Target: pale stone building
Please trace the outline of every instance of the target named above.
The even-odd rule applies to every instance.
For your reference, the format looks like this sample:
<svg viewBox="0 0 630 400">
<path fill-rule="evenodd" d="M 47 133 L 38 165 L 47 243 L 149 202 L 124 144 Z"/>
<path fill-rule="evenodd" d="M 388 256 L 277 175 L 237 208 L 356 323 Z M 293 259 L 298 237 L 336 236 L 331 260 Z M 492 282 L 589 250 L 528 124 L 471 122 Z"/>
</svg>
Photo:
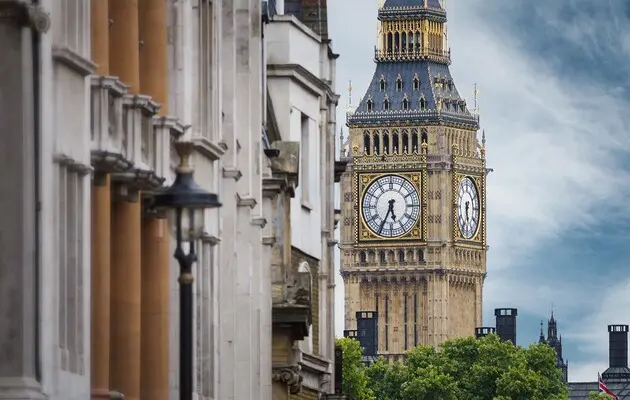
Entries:
<svg viewBox="0 0 630 400">
<path fill-rule="evenodd" d="M 272 271 L 273 279 L 273 343 L 274 399 L 304 398 L 309 399 L 325 398 L 333 392 L 334 346 L 334 263 L 333 257 L 335 220 L 333 192 L 336 118 L 335 114 L 339 96 L 335 92 L 335 68 L 337 56 L 333 51 L 328 35 L 326 2 L 290 1 L 276 2 L 278 15 L 273 17 L 266 29 L 265 36 L 269 100 L 267 125 L 272 146 L 278 150 L 278 156 L 272 159 L 268 176 L 264 181 L 265 188 L 278 187 L 282 194 L 282 202 L 274 202 L 275 210 L 287 212 L 281 222 L 270 227 L 269 234 L 277 242 L 279 233 L 285 236 L 282 245 L 274 244 L 272 251 L 275 257 Z"/>
<path fill-rule="evenodd" d="M 324 31 L 306 27 L 297 17 L 273 15 L 273 4 L 254 0 L 141 0 L 41 1 L 0 0 L 0 47 L 4 52 L 0 68 L 0 170 L 5 180 L 0 195 L 4 215 L 0 225 L 0 399 L 58 399 L 115 398 L 119 393 L 132 400 L 178 398 L 178 266 L 172 257 L 173 246 L 164 217 L 150 208 L 153 190 L 172 182 L 177 157 L 170 148 L 175 139 L 195 142 L 196 183 L 218 195 L 224 207 L 206 213 L 206 234 L 197 246 L 199 258 L 195 272 L 196 364 L 195 387 L 199 399 L 272 400 L 272 381 L 303 396 L 331 393 L 334 351 L 332 254 L 334 221 L 332 190 L 336 95 L 334 91 L 334 56 Z M 302 333 L 286 342 L 293 358 L 280 366 L 272 356 L 272 317 L 279 308 L 272 306 L 272 279 L 281 292 L 297 292 L 301 300 Z M 276 280 L 277 242 L 291 244 L 281 267 L 292 272 Z M 285 227 L 277 223 L 283 197 L 293 206 Z M 284 162 L 286 185 L 280 185 L 278 161 L 290 160 L 293 154 L 303 166 Z M 266 60 L 274 87 L 267 91 Z M 304 285 L 295 285 L 290 277 L 307 278 Z M 267 61 L 263 32 L 269 34 Z"/>
</svg>

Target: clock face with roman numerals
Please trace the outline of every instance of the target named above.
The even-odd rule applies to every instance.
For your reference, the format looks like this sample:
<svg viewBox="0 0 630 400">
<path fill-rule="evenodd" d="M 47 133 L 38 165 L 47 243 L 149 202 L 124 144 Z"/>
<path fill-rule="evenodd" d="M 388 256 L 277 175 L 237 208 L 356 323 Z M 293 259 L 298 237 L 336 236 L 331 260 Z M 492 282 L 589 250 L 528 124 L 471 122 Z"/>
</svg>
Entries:
<svg viewBox="0 0 630 400">
<path fill-rule="evenodd" d="M 479 199 L 477 187 L 472 179 L 468 177 L 464 177 L 460 183 L 458 191 L 457 203 L 458 217 L 458 225 L 463 238 L 470 239 L 476 234 L 479 224 Z"/>
<path fill-rule="evenodd" d="M 400 175 L 384 175 L 375 180 L 366 188 L 362 201 L 362 216 L 369 229 L 375 234 L 384 238 L 395 238 L 400 237 L 410 232 L 417 223 L 420 215 L 420 197 L 417 189 L 410 181 Z"/>
</svg>

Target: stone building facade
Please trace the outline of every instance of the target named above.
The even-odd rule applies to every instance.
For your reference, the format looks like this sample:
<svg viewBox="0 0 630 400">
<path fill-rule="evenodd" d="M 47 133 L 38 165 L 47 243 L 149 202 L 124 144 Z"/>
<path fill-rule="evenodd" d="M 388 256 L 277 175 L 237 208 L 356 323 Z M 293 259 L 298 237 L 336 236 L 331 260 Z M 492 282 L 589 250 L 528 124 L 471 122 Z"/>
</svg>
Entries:
<svg viewBox="0 0 630 400">
<path fill-rule="evenodd" d="M 335 114 L 339 96 L 334 92 L 336 56 L 328 36 L 326 2 L 292 1 L 276 2 L 276 14 L 266 28 L 265 37 L 268 88 L 267 125 L 271 147 L 278 152 L 272 159 L 264 182 L 265 192 L 270 194 L 272 186 L 278 193 L 270 205 L 278 216 L 265 236 L 265 241 L 271 243 L 273 295 L 273 399 L 320 399 L 334 392 L 334 261 L 333 257 L 335 220 L 334 197 Z"/>
<path fill-rule="evenodd" d="M 0 399 L 98 399 L 113 398 L 165 400 L 178 397 L 179 268 L 172 256 L 174 247 L 165 218 L 150 208 L 154 190 L 172 182 L 177 158 L 171 145 L 174 140 L 194 142 L 195 181 L 207 190 L 217 193 L 224 207 L 206 212 L 205 235 L 197 245 L 199 258 L 195 268 L 195 389 L 199 399 L 270 400 L 278 389 L 296 399 L 330 393 L 334 352 L 332 255 L 334 215 L 332 194 L 335 114 L 334 58 L 328 39 L 291 16 L 274 16 L 272 3 L 258 0 L 112 0 L 55 1 L 0 0 L 0 43 L 5 53 L 0 68 L 0 172 L 5 179 L 0 198 L 5 215 L 0 221 Z M 300 45 L 281 37 L 288 26 L 310 48 L 303 59 L 287 58 Z M 301 320 L 286 332 L 276 316 L 286 302 Z M 308 141 L 309 155 L 301 154 L 303 136 Z M 284 97 L 284 87 L 304 91 Z M 268 78 L 277 88 L 267 90 Z"/>
</svg>

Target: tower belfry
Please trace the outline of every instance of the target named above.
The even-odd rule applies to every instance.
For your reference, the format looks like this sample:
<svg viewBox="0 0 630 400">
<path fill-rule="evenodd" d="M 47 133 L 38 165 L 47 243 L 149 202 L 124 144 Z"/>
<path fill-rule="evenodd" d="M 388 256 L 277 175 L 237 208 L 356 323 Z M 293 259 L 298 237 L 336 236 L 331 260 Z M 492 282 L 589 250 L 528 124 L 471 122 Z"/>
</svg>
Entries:
<svg viewBox="0 0 630 400">
<path fill-rule="evenodd" d="M 349 152 L 345 160 L 348 166 L 341 180 L 342 227 L 341 232 L 341 270 L 346 289 L 345 324 L 348 331 L 357 330 L 356 312 L 375 311 L 378 316 L 378 354 L 393 359 L 399 358 L 408 350 L 420 344 L 438 345 L 448 338 L 473 335 L 482 321 L 482 291 L 486 268 L 486 174 L 485 145 L 478 146 L 479 119 L 469 111 L 465 99 L 459 94 L 449 69 L 451 56 L 446 39 L 446 12 L 440 0 L 387 0 L 378 8 L 379 36 L 375 51 L 375 72 L 367 91 L 353 111 L 347 114 Z"/>
</svg>

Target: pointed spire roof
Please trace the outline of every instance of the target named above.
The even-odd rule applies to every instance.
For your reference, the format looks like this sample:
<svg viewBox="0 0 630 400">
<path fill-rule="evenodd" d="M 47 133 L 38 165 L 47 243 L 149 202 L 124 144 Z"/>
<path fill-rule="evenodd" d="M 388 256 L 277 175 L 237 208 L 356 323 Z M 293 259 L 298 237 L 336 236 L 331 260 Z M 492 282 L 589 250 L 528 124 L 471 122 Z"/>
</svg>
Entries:
<svg viewBox="0 0 630 400">
<path fill-rule="evenodd" d="M 543 320 L 541 320 L 540 324 L 540 328 L 539 343 L 546 343 L 546 342 L 543 329 Z"/>
</svg>

